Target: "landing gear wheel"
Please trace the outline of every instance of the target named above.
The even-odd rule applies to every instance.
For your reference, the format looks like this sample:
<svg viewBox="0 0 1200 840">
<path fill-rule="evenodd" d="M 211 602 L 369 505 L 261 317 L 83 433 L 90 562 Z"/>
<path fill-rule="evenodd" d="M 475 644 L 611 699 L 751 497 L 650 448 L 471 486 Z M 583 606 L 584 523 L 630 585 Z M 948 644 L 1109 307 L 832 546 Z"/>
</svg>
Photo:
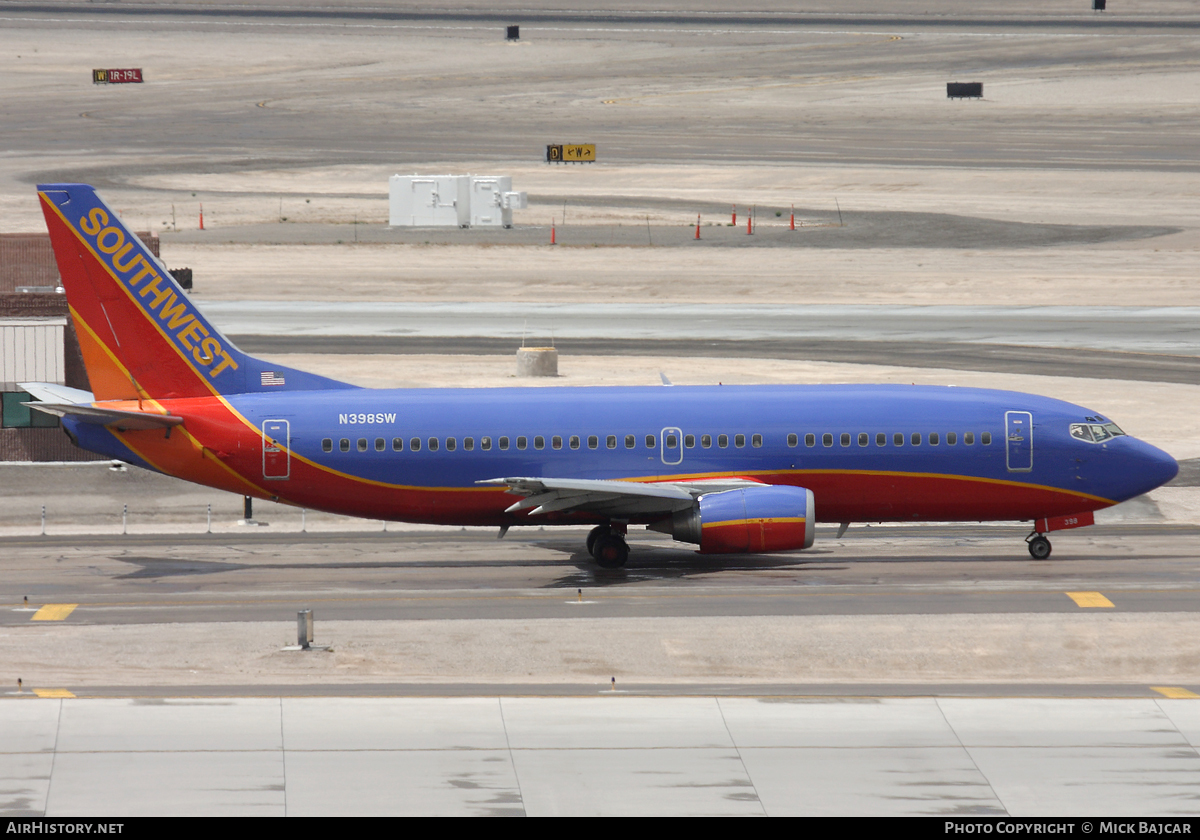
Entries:
<svg viewBox="0 0 1200 840">
<path fill-rule="evenodd" d="M 606 533 L 598 536 L 593 545 L 592 556 L 602 568 L 611 569 L 620 568 L 624 566 L 628 558 L 629 549 L 624 539 L 617 535 Z"/>
<path fill-rule="evenodd" d="M 1050 556 L 1052 548 L 1050 541 L 1044 536 L 1039 534 L 1027 541 L 1030 555 L 1036 560 L 1045 560 Z"/>
<path fill-rule="evenodd" d="M 610 527 L 606 525 L 601 525 L 592 529 L 589 533 L 587 537 L 586 545 L 588 553 L 594 556 L 596 542 L 599 537 L 603 535 L 607 535 L 611 533 Z"/>
</svg>

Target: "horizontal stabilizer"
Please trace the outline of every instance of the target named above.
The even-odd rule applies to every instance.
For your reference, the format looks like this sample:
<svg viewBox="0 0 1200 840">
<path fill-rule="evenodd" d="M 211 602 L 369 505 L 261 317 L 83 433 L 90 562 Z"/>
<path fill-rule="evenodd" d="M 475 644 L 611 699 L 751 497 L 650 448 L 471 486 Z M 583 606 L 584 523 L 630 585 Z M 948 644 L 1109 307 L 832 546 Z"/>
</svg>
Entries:
<svg viewBox="0 0 1200 840">
<path fill-rule="evenodd" d="M 87 424 L 105 426 L 115 426 L 122 431 L 167 428 L 182 424 L 183 418 L 175 415 L 138 411 L 132 411 L 68 403 L 25 402 L 27 408 L 62 417 L 69 416 Z"/>
<path fill-rule="evenodd" d="M 39 401 L 50 403 L 89 404 L 95 401 L 94 395 L 89 391 L 78 389 L 55 383 L 24 382 L 17 385 L 22 389 L 32 395 Z"/>
</svg>

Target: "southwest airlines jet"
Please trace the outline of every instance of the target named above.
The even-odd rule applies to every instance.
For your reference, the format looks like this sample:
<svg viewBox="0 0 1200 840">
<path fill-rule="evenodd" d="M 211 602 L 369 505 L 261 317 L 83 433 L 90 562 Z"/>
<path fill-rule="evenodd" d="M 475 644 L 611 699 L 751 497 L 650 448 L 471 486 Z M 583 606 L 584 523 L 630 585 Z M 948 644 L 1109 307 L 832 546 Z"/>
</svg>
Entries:
<svg viewBox="0 0 1200 840">
<path fill-rule="evenodd" d="M 1049 398 L 1004 391 L 948 387 L 887 386 L 611 387 L 370 390 L 273 364 L 242 353 L 204 317 L 157 259 L 88 185 L 51 183 L 38 189 L 92 392 L 30 382 L 22 386 L 41 401 L 30 406 L 61 416 L 65 432 L 83 449 L 221 490 L 340 514 L 408 522 L 484 526 L 591 524 L 587 548 L 601 567 L 620 567 L 628 560 L 627 526 L 642 524 L 711 553 L 789 551 L 812 546 L 815 523 L 1015 520 L 1032 522 L 1027 548 L 1035 559 L 1050 556 L 1049 531 L 1092 524 L 1094 511 L 1152 490 L 1177 475 L 1177 463 L 1166 453 L 1130 436 L 1097 411 Z"/>
</svg>

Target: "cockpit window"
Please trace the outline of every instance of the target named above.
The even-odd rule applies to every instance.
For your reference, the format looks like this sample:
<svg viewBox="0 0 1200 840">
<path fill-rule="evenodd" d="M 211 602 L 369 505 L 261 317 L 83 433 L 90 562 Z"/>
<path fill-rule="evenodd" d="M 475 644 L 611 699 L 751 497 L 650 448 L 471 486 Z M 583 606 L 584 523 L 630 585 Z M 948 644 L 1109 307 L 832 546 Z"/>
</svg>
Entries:
<svg viewBox="0 0 1200 840">
<path fill-rule="evenodd" d="M 1070 424 L 1070 436 L 1084 441 L 1096 443 L 1104 441 L 1117 436 L 1124 436 L 1125 434 L 1116 424 L 1110 423 L 1096 424 Z"/>
</svg>

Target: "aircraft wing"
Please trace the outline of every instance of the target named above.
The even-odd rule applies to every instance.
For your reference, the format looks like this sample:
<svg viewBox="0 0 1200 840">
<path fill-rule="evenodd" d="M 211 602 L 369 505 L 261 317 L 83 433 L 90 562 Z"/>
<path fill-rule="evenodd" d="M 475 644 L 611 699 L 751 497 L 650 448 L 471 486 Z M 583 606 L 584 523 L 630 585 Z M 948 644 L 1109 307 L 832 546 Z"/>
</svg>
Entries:
<svg viewBox="0 0 1200 840">
<path fill-rule="evenodd" d="M 649 483 L 608 480 L 570 479 L 539 477 L 508 477 L 481 481 L 477 484 L 508 485 L 508 493 L 526 497 L 506 509 L 506 514 L 528 510 L 531 516 L 554 512 L 583 512 L 616 517 L 653 514 L 669 515 L 692 507 L 699 495 L 761 484 L 751 479 L 738 478 L 706 479 L 687 482 L 663 482 Z"/>
</svg>

